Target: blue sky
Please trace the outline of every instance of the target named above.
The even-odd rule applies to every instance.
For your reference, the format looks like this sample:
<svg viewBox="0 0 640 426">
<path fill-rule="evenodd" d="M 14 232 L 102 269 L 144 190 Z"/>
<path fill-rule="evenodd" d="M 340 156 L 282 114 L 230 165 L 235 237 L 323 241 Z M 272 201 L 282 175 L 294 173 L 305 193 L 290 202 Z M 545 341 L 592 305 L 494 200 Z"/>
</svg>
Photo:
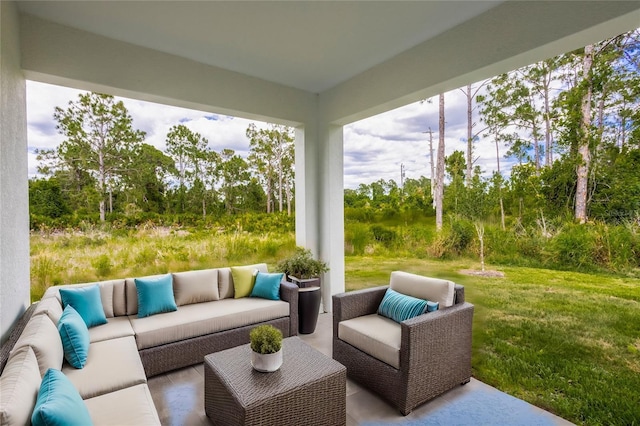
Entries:
<svg viewBox="0 0 640 426">
<path fill-rule="evenodd" d="M 367 184 L 380 179 L 394 179 L 399 185 L 401 163 L 405 168 L 406 178 L 430 177 L 428 135 L 424 133 L 430 126 L 434 132 L 434 151 L 437 147 L 438 105 L 436 97 L 432 102 L 418 102 L 345 126 L 344 135 L 344 178 L 345 188 L 356 188 L 361 183 Z M 267 124 L 250 120 L 123 98 L 124 103 L 132 117 L 134 127 L 147 133 L 146 142 L 162 150 L 165 146 L 165 138 L 171 126 L 181 123 L 207 138 L 212 149 L 219 151 L 224 148 L 230 148 L 246 158 L 250 144 L 244 133 L 250 123 L 255 122 L 259 127 Z M 55 148 L 64 138 L 56 131 L 53 113 L 55 106 L 65 107 L 70 100 L 75 100 L 81 91 L 64 87 L 27 81 L 27 112 L 29 159 L 29 176 L 35 176 L 37 164 L 34 148 Z M 447 155 L 456 150 L 466 150 L 466 99 L 458 89 L 445 94 L 446 118 L 445 143 Z M 475 146 L 475 157 L 479 157 L 477 163 L 486 175 L 496 169 L 495 146 L 491 140 L 481 137 Z M 500 159 L 503 171 L 509 169 L 506 159 Z M 501 148 L 501 153 L 506 152 L 506 148 Z"/>
</svg>

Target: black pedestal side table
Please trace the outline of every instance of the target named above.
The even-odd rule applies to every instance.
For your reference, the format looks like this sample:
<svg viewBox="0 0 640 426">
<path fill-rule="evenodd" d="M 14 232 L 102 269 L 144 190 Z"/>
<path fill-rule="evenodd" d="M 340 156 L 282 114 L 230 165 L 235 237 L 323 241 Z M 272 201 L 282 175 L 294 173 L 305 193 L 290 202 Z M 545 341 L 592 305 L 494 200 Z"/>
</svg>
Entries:
<svg viewBox="0 0 640 426">
<path fill-rule="evenodd" d="M 299 334 L 310 334 L 314 332 L 316 327 L 320 306 L 321 298 L 320 287 L 316 286 L 310 287 L 303 287 L 299 289 L 298 305 L 299 321 Z"/>
</svg>

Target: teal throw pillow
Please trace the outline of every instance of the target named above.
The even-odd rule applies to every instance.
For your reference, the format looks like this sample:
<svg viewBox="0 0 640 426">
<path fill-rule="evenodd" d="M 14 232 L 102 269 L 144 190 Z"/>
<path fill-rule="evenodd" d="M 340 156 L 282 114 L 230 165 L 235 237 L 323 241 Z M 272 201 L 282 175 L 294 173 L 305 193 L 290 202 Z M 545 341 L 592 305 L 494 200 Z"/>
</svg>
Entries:
<svg viewBox="0 0 640 426">
<path fill-rule="evenodd" d="M 280 300 L 279 294 L 280 284 L 284 275 L 283 273 L 268 273 L 258 272 L 253 289 L 250 296 L 273 300 Z"/>
<path fill-rule="evenodd" d="M 439 308 L 439 302 L 437 302 L 427 301 L 427 307 L 426 312 L 430 312 L 437 311 Z"/>
<path fill-rule="evenodd" d="M 378 309 L 378 313 L 399 323 L 406 320 L 425 313 L 427 306 L 427 301 L 403 294 L 388 288 Z"/>
<path fill-rule="evenodd" d="M 96 283 L 95 285 L 72 288 L 61 288 L 59 291 L 64 309 L 69 304 L 75 309 L 85 322 L 88 328 L 108 323 L 107 321 L 102 304 L 99 286 Z"/>
<path fill-rule="evenodd" d="M 177 307 L 174 296 L 173 289 L 173 281 L 171 273 L 161 277 L 155 278 L 146 278 L 142 279 L 136 278 L 135 281 L 138 299 L 138 317 L 141 318 L 161 313 L 176 311 Z"/>
<path fill-rule="evenodd" d="M 31 419 L 32 426 L 88 426 L 93 424 L 91 417 L 85 404 L 75 387 L 61 371 L 49 368 L 43 377 Z"/>
<path fill-rule="evenodd" d="M 71 305 L 67 305 L 62 314 L 58 323 L 58 330 L 63 344 L 64 357 L 70 365 L 78 369 L 82 369 L 86 363 L 90 344 L 90 338 L 88 329 L 83 319 Z"/>
</svg>

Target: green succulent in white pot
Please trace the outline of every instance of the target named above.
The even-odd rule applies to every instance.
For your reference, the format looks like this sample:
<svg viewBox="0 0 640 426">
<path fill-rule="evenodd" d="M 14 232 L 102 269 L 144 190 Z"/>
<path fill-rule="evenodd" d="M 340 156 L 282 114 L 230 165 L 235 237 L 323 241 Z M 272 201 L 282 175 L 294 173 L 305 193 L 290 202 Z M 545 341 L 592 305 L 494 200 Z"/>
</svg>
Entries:
<svg viewBox="0 0 640 426">
<path fill-rule="evenodd" d="M 271 325 L 261 325 L 250 330 L 250 346 L 252 350 L 252 354 L 251 363 L 254 369 L 261 372 L 273 372 L 278 370 L 281 366 L 283 361 L 282 352 L 282 345 L 283 335 L 280 330 Z"/>
</svg>

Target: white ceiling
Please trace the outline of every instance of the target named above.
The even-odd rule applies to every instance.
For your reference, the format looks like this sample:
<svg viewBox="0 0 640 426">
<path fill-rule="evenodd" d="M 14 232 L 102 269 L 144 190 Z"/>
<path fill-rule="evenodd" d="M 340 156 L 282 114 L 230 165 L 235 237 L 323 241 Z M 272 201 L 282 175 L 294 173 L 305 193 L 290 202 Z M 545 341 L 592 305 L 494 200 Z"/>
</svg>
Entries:
<svg viewBox="0 0 640 426">
<path fill-rule="evenodd" d="M 254 1 L 116 1 L 20 1 L 20 11 L 51 21 L 143 47 L 149 48 L 314 93 L 320 93 L 359 74 L 496 6 L 503 1 L 358 1 L 340 2 L 308 1 L 286 2 Z"/>
</svg>

